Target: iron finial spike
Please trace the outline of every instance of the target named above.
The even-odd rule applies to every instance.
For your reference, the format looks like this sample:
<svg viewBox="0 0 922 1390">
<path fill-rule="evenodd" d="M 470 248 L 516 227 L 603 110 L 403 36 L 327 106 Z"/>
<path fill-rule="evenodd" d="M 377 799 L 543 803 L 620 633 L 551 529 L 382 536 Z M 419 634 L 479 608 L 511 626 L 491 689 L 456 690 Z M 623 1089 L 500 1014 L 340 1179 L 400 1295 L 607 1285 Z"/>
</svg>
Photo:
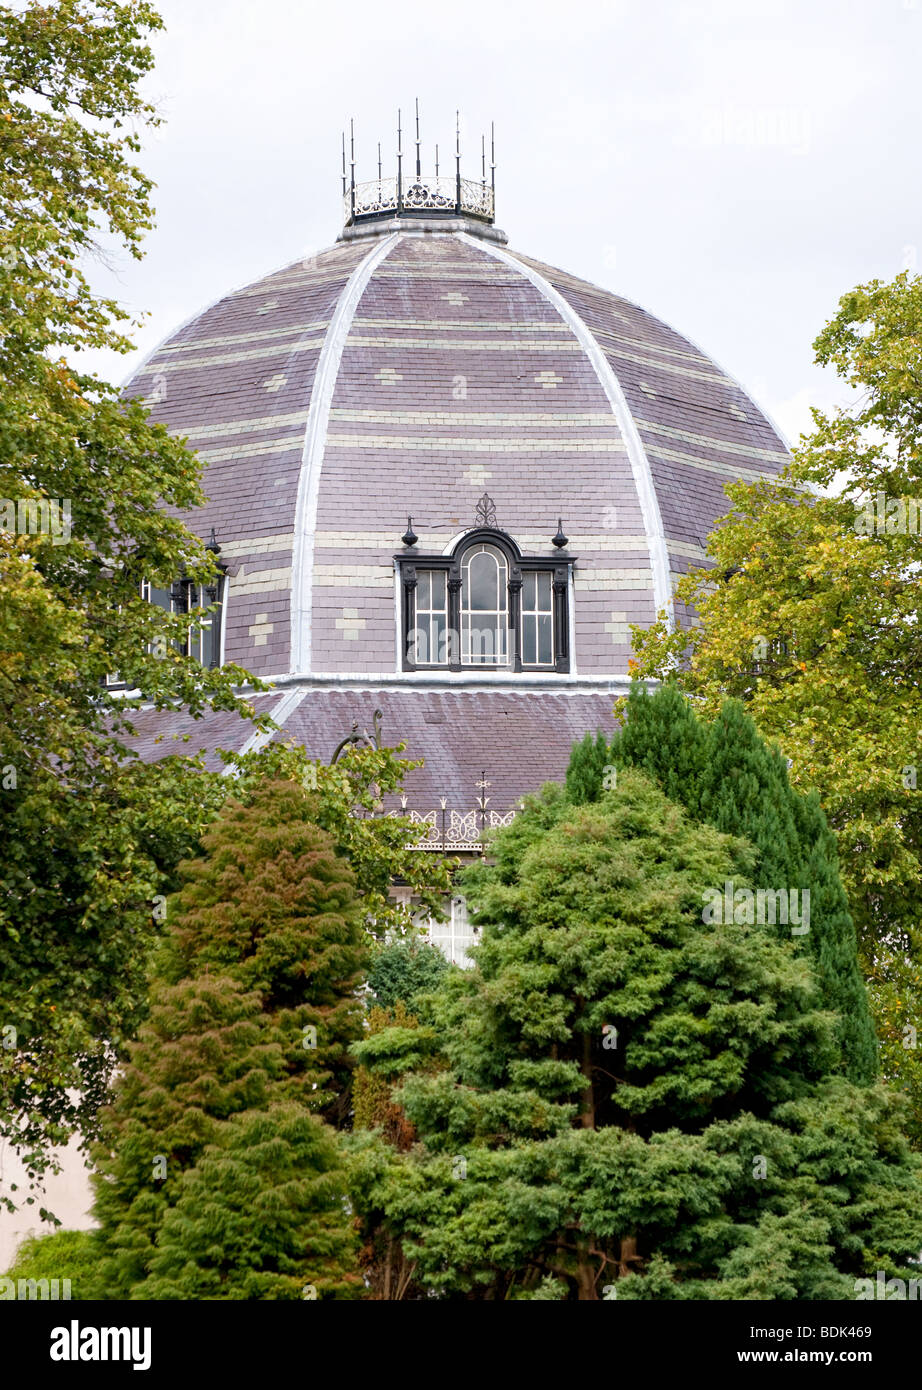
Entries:
<svg viewBox="0 0 922 1390">
<path fill-rule="evenodd" d="M 456 192 L 455 209 L 456 215 L 461 216 L 461 186 L 460 163 L 460 112 L 456 110 Z"/>
<path fill-rule="evenodd" d="M 378 179 L 380 184 L 382 174 L 381 145 L 378 141 Z"/>
<path fill-rule="evenodd" d="M 396 212 L 399 217 L 402 205 L 402 140 L 401 111 L 398 107 L 397 140 L 397 183 Z"/>
<path fill-rule="evenodd" d="M 421 176 L 420 145 L 419 116 L 419 107 L 418 98 L 416 98 L 415 105 L 416 131 L 416 175 L 418 180 Z"/>
<path fill-rule="evenodd" d="M 345 132 L 343 129 L 342 136 L 342 186 L 343 196 L 345 197 L 347 187 L 346 178 L 346 161 L 345 138 Z"/>
<path fill-rule="evenodd" d="M 439 164 L 438 147 L 438 143 L 435 146 L 435 172 L 436 178 L 438 178 L 439 172 Z"/>
<path fill-rule="evenodd" d="M 491 120 L 491 188 L 493 192 L 495 202 L 495 171 L 496 167 L 495 154 L 495 139 L 494 124 Z"/>
</svg>

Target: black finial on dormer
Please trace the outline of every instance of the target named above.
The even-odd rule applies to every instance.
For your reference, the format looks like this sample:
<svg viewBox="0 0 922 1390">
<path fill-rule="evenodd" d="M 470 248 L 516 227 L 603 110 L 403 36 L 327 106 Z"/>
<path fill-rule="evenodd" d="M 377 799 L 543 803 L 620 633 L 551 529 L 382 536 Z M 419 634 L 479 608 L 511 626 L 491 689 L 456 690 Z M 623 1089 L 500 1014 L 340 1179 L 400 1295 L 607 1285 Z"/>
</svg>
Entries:
<svg viewBox="0 0 922 1390">
<path fill-rule="evenodd" d="M 568 544 L 568 538 L 564 533 L 562 527 L 562 519 L 558 517 L 558 525 L 557 532 L 552 539 L 552 543 L 556 548 L 561 549 L 565 548 Z"/>
<path fill-rule="evenodd" d="M 417 543 L 418 537 L 412 527 L 412 518 L 408 516 L 407 530 L 401 538 L 403 545 L 409 548 L 413 547 Z"/>
</svg>

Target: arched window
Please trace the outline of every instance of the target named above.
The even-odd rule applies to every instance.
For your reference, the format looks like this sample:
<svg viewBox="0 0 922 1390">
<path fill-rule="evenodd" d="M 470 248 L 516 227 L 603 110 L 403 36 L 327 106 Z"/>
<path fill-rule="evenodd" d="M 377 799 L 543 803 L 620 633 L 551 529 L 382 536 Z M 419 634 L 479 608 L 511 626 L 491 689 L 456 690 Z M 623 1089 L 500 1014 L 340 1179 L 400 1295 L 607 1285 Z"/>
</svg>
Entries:
<svg viewBox="0 0 922 1390">
<path fill-rule="evenodd" d="M 479 544 L 465 551 L 461 566 L 461 590 L 460 605 L 461 627 L 461 665 L 482 666 L 506 666 L 509 659 L 509 633 L 508 563 L 502 551 L 490 544 Z"/>
<path fill-rule="evenodd" d="M 552 555 L 524 555 L 511 536 L 491 526 L 466 533 L 449 554 L 416 550 L 416 536 L 396 558 L 402 594 L 403 669 L 410 672 L 441 667 L 450 671 L 502 669 L 514 672 L 532 671 L 564 673 L 570 670 L 568 594 L 575 556 L 560 553 L 558 542 Z"/>
</svg>

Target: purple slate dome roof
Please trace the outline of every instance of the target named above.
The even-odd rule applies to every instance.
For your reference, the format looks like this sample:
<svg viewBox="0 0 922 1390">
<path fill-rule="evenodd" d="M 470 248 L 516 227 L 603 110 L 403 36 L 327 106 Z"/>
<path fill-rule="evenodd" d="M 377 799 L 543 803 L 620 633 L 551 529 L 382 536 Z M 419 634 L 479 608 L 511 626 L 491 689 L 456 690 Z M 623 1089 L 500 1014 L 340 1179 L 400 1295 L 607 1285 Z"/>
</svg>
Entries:
<svg viewBox="0 0 922 1390">
<path fill-rule="evenodd" d="M 284 686 L 286 731 L 303 737 L 312 756 L 328 758 L 354 717 L 367 725 L 387 696 L 386 742 L 416 734 L 407 753 L 428 758 L 417 778 L 423 798 L 472 796 L 481 769 L 505 765 L 501 805 L 564 769 L 571 741 L 587 729 L 611 728 L 612 695 L 626 684 L 631 623 L 650 624 L 660 609 L 671 615 L 674 579 L 704 561 L 705 537 L 727 508 L 726 481 L 775 475 L 787 459 L 784 441 L 740 386 L 692 343 L 633 303 L 511 249 L 492 221 L 492 187 L 418 176 L 399 183 L 381 179 L 346 191 L 347 224 L 334 246 L 226 295 L 172 334 L 136 372 L 126 390 L 154 401 L 154 413 L 200 454 L 207 502 L 187 523 L 207 540 L 213 527 L 229 570 L 223 617 L 223 657 Z M 485 493 L 492 525 L 538 563 L 563 558 L 568 566 L 560 622 L 569 625 L 567 661 L 553 669 L 405 669 L 402 612 L 408 514 L 418 556 L 447 556 L 477 521 Z M 560 518 L 569 545 L 552 545 Z M 540 729 L 527 713 L 540 700 Z"/>
</svg>

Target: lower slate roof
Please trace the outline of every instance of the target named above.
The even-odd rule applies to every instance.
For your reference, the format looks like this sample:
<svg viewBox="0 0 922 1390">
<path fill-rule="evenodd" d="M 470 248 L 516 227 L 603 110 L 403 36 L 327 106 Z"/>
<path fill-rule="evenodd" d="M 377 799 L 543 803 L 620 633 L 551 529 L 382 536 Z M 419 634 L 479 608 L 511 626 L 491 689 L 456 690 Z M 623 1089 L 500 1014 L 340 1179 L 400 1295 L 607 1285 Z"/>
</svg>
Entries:
<svg viewBox="0 0 922 1390">
<path fill-rule="evenodd" d="M 468 812 L 476 806 L 481 776 L 486 776 L 490 809 L 503 812 L 515 807 L 522 796 L 550 780 L 563 780 L 573 743 L 601 728 L 609 737 L 614 730 L 613 694 L 605 691 L 394 689 L 330 689 L 305 686 L 256 697 L 256 709 L 273 713 L 282 727 L 273 740 L 295 739 L 313 759 L 329 763 L 335 749 L 357 722 L 359 731 L 373 732 L 375 710 L 382 711 L 381 740 L 386 747 L 406 743 L 405 758 L 424 758 L 424 765 L 408 774 L 405 785 L 409 811 L 432 812 L 444 797 L 448 807 Z M 147 710 L 136 715 L 134 748 L 147 761 L 176 753 L 190 755 L 202 751 L 210 768 L 221 767 L 216 748 L 241 750 L 252 737 L 252 726 L 231 713 L 219 712 L 194 721 L 185 712 Z"/>
</svg>

